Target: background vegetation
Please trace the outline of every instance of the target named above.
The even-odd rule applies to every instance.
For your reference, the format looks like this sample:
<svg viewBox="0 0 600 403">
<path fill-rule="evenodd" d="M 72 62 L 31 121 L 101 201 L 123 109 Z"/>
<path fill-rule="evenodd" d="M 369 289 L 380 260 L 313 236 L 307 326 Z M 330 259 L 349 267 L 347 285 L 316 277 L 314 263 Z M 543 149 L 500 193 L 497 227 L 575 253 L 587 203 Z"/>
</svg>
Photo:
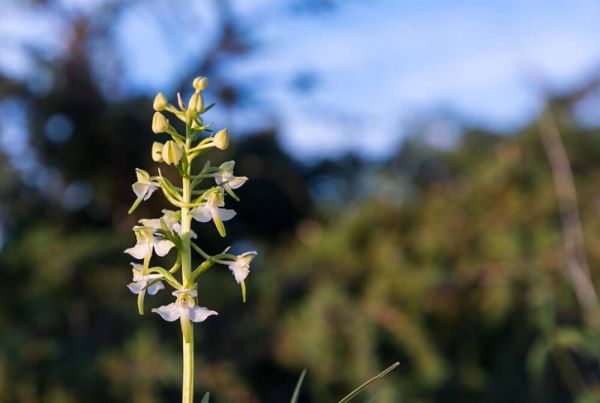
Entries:
<svg viewBox="0 0 600 403">
<path fill-rule="evenodd" d="M 229 277 L 214 271 L 200 287 L 203 303 L 221 314 L 198 328 L 198 391 L 210 391 L 216 402 L 286 402 L 303 367 L 309 369 L 302 402 L 331 402 L 397 359 L 402 363 L 378 392 L 381 402 L 545 402 L 598 401 L 598 324 L 583 314 L 569 281 L 559 205 L 537 122 L 530 125 L 507 136 L 474 127 L 463 127 L 455 146 L 442 148 L 423 140 L 419 130 L 407 138 L 392 158 L 370 162 L 353 155 L 306 164 L 287 155 L 278 144 L 278 127 L 237 137 L 224 160 L 236 158 L 238 172 L 252 179 L 240 192 L 239 216 L 228 228 L 237 245 L 250 244 L 261 252 L 249 282 L 249 302 L 244 306 Z M 21 154 L 0 153 L 0 216 L 2 231 L 0 266 L 0 402 L 128 402 L 143 403 L 177 401 L 179 391 L 179 337 L 173 327 L 150 315 L 140 318 L 126 285 L 130 278 L 129 259 L 121 252 L 134 241 L 129 230 L 136 219 L 126 214 L 133 197 L 130 187 L 136 167 L 149 167 L 151 97 L 124 96 L 115 100 L 93 73 L 98 63 L 89 57 L 90 46 L 106 39 L 103 28 L 119 8 L 116 2 L 93 19 L 82 16 L 63 16 L 73 29 L 65 55 L 47 64 L 43 53 L 30 49 L 52 85 L 40 92 L 34 80 L 22 80 L 0 75 L 0 108 L 5 134 L 22 114 L 28 149 Z M 586 255 L 593 279 L 600 275 L 600 137 L 597 130 L 581 123 L 573 112 L 595 89 L 595 82 L 549 98 L 560 127 L 578 190 Z M 199 73 L 214 78 L 214 97 L 232 111 L 252 95 L 218 71 L 222 59 L 242 57 L 253 50 L 237 26 L 223 11 L 221 35 L 210 50 L 180 74 L 182 86 Z M 224 246 L 207 226 L 195 229 L 216 252 Z M 163 202 L 156 196 L 136 216 L 150 216 L 160 210 Z M 60 13 L 59 1 L 30 2 L 30 7 L 46 7 Z M 310 10 L 334 6 L 315 1 Z"/>
</svg>

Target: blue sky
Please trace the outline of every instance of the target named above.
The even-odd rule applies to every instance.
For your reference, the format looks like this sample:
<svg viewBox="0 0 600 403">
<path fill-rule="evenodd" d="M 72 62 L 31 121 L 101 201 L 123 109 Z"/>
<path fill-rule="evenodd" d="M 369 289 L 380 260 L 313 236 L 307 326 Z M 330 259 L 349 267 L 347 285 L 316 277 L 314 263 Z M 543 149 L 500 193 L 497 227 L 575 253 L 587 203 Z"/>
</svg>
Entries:
<svg viewBox="0 0 600 403">
<path fill-rule="evenodd" d="M 333 13 L 293 15 L 282 0 L 233 1 L 235 12 L 250 25 L 259 49 L 249 57 L 226 66 L 226 74 L 254 86 L 260 107 L 247 107 L 228 125 L 239 131 L 277 121 L 283 127 L 282 144 L 296 156 L 309 158 L 335 155 L 348 151 L 356 151 L 368 157 L 384 156 L 394 151 L 401 138 L 410 130 L 411 123 L 423 116 L 434 116 L 440 120 L 432 134 L 434 140 L 443 144 L 449 135 L 442 121 L 455 114 L 472 122 L 504 130 L 517 127 L 533 117 L 540 107 L 540 87 L 567 88 L 592 73 L 600 60 L 600 1 L 431 1 L 355 0 L 346 2 Z M 168 91 L 179 68 L 201 53 L 214 33 L 214 20 L 210 3 L 198 1 L 183 15 L 178 15 L 166 0 L 149 0 L 132 7 L 114 23 L 114 37 L 125 67 L 122 81 L 124 93 Z M 19 12 L 16 5 L 0 19 L 0 33 L 24 42 L 39 42 L 50 52 L 60 52 L 62 28 L 53 16 L 29 16 Z M 0 68 L 15 74 L 26 70 L 27 60 L 19 54 L 18 46 L 6 41 L 0 47 Z M 299 94 L 291 85 L 299 74 L 317 77 L 316 85 L 310 92 Z M 62 0 L 69 7 L 91 13 L 101 0 Z M 21 23 L 28 19 L 36 21 L 35 27 Z"/>
</svg>

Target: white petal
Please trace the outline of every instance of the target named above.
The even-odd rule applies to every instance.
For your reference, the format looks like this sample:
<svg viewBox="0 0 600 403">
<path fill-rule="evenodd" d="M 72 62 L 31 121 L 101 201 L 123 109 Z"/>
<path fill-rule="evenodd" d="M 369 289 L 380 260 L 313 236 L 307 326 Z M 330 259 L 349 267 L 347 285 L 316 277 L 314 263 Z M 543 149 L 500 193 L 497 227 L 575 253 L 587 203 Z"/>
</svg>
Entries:
<svg viewBox="0 0 600 403">
<path fill-rule="evenodd" d="M 128 284 L 127 286 L 131 292 L 135 294 L 139 294 L 146 285 L 146 282 L 142 281 L 138 281 Z"/>
<path fill-rule="evenodd" d="M 161 229 L 161 226 L 160 219 L 142 219 L 138 221 L 143 225 L 143 226 L 155 229 Z"/>
<path fill-rule="evenodd" d="M 172 292 L 172 295 L 176 297 L 183 295 L 188 295 L 195 298 L 198 295 L 197 290 L 189 289 L 182 289 L 180 290 L 176 290 Z"/>
<path fill-rule="evenodd" d="M 148 200 L 157 188 L 157 185 L 153 183 L 150 183 L 146 192 L 146 197 L 145 195 L 144 200 Z"/>
<path fill-rule="evenodd" d="M 197 234 L 192 230 L 190 230 L 190 237 L 191 239 L 195 239 L 197 238 Z"/>
<path fill-rule="evenodd" d="M 132 271 L 132 280 L 133 282 L 137 282 L 143 280 L 144 276 L 142 274 L 142 270 L 140 269 L 133 268 Z"/>
<path fill-rule="evenodd" d="M 221 218 L 222 221 L 227 221 L 233 218 L 236 214 L 235 210 L 229 209 L 217 208 L 218 213 Z"/>
<path fill-rule="evenodd" d="M 248 179 L 247 177 L 235 177 L 231 179 L 227 184 L 231 189 L 236 189 L 242 186 Z"/>
<path fill-rule="evenodd" d="M 167 321 L 172 322 L 176 320 L 180 317 L 180 310 L 176 303 L 171 303 L 171 304 L 164 306 L 158 308 L 152 309 L 152 312 L 159 314 L 163 319 Z"/>
<path fill-rule="evenodd" d="M 132 186 L 133 191 L 136 195 L 138 198 L 142 198 L 146 199 L 146 194 L 148 191 L 148 184 L 139 182 L 135 182 Z"/>
<path fill-rule="evenodd" d="M 163 215 L 162 219 L 163 219 L 168 228 L 173 231 L 173 229 L 175 225 L 179 225 L 179 213 L 176 211 L 169 210 L 165 209 L 162 210 Z"/>
<path fill-rule="evenodd" d="M 220 173 L 217 173 L 215 176 L 215 181 L 217 185 L 221 185 L 224 182 L 226 182 L 226 179 L 224 175 Z"/>
<path fill-rule="evenodd" d="M 148 172 L 144 170 L 137 168 L 135 169 L 136 173 L 137 181 L 140 182 L 144 183 L 149 181 L 150 180 L 150 176 Z"/>
<path fill-rule="evenodd" d="M 233 274 L 238 284 L 242 281 L 246 279 L 250 271 L 248 267 L 246 266 L 231 264 L 233 265 L 229 265 L 229 267 Z"/>
<path fill-rule="evenodd" d="M 210 310 L 204 307 L 203 307 L 194 306 L 189 308 L 189 319 L 194 322 L 202 322 L 212 315 L 217 315 L 219 314 L 215 311 Z"/>
<path fill-rule="evenodd" d="M 159 291 L 165 288 L 162 282 L 160 281 L 157 282 L 149 286 L 147 289 L 149 295 L 154 295 Z"/>
<path fill-rule="evenodd" d="M 175 245 L 170 240 L 162 239 L 155 239 L 154 244 L 154 248 L 158 256 L 165 256 Z"/>
<path fill-rule="evenodd" d="M 144 243 L 137 243 L 134 247 L 126 249 L 125 252 L 129 254 L 133 257 L 137 259 L 143 259 L 146 255 L 148 253 L 148 249 Z"/>
<path fill-rule="evenodd" d="M 201 205 L 191 210 L 190 213 L 194 219 L 200 222 L 208 222 L 212 219 L 211 217 L 209 208 L 205 205 Z"/>
</svg>

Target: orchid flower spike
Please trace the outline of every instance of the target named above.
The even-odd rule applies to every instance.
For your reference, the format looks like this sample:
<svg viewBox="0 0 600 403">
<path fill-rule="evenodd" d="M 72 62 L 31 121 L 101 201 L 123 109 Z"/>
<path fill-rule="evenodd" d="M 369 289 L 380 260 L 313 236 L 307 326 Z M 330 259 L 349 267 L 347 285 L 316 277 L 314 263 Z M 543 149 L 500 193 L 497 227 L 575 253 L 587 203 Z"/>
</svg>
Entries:
<svg viewBox="0 0 600 403">
<path fill-rule="evenodd" d="M 147 289 L 149 295 L 154 295 L 160 290 L 164 289 L 164 284 L 160 281 L 154 281 L 163 277 L 159 274 L 155 274 L 143 275 L 143 266 L 137 263 L 131 263 L 132 267 L 133 275 L 133 282 L 127 286 L 132 293 L 137 294 Z"/>
<path fill-rule="evenodd" d="M 196 220 L 200 222 L 208 222 L 212 220 L 215 224 L 221 236 L 225 236 L 226 234 L 223 222 L 232 219 L 236 214 L 235 210 L 220 208 L 224 206 L 224 197 L 222 188 L 218 188 L 209 193 L 206 202 L 196 207 L 190 211 L 191 216 Z"/>
<path fill-rule="evenodd" d="M 229 193 L 230 190 L 239 188 L 249 179 L 244 176 L 237 177 L 233 175 L 235 163 L 234 161 L 228 161 L 220 165 L 218 171 L 215 175 L 215 182 L 223 187 Z"/>
<path fill-rule="evenodd" d="M 164 320 L 171 322 L 180 319 L 183 321 L 190 320 L 193 322 L 202 322 L 212 315 L 218 315 L 218 313 L 205 307 L 196 306 L 194 300 L 197 295 L 197 291 L 193 290 L 177 290 L 171 294 L 177 297 L 176 302 L 156 308 L 152 309 L 152 312 L 159 314 Z"/>
<path fill-rule="evenodd" d="M 132 188 L 137 197 L 142 200 L 148 200 L 156 189 L 157 189 L 161 186 L 157 182 L 151 181 L 149 173 L 141 169 L 136 169 L 137 180 L 132 186 Z"/>
<path fill-rule="evenodd" d="M 232 272 L 238 284 L 245 280 L 249 274 L 250 270 L 250 265 L 253 259 L 257 255 L 257 251 L 250 251 L 237 256 L 236 260 L 228 264 L 228 267 Z"/>
<path fill-rule="evenodd" d="M 137 242 L 134 246 L 125 250 L 125 252 L 137 259 L 143 259 L 152 254 L 153 248 L 158 256 L 165 256 L 175 245 L 169 240 L 155 236 L 155 228 L 144 226 L 135 226 L 133 229 L 135 233 Z"/>
</svg>

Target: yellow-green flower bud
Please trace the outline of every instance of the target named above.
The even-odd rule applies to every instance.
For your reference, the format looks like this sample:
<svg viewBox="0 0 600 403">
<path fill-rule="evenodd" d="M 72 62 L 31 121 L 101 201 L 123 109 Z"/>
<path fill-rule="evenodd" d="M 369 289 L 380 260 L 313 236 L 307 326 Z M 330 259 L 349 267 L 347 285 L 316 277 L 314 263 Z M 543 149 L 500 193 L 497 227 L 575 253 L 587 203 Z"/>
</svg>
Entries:
<svg viewBox="0 0 600 403">
<path fill-rule="evenodd" d="M 163 162 L 162 154 L 163 150 L 163 144 L 158 142 L 154 142 L 152 146 L 152 153 L 151 151 L 153 161 L 158 162 Z"/>
<path fill-rule="evenodd" d="M 200 77 L 196 77 L 193 81 L 193 87 L 198 91 L 202 91 L 205 89 L 206 89 L 208 83 L 206 77 L 204 77 L 198 76 Z"/>
<path fill-rule="evenodd" d="M 162 152 L 162 157 L 163 161 L 169 165 L 173 164 L 176 165 L 178 164 L 183 155 L 183 148 L 173 141 L 169 140 L 163 145 Z"/>
<path fill-rule="evenodd" d="M 196 104 L 196 113 L 201 113 L 204 108 L 204 100 L 202 96 L 202 95 L 199 94 L 198 97 Z"/>
<path fill-rule="evenodd" d="M 161 111 L 165 109 L 168 104 L 168 100 L 167 99 L 163 93 L 159 92 L 156 96 L 153 103 L 153 107 L 155 111 Z"/>
<path fill-rule="evenodd" d="M 167 132 L 169 127 L 169 123 L 166 117 L 159 112 L 155 112 L 153 117 L 152 126 L 152 131 L 156 134 Z"/>
<path fill-rule="evenodd" d="M 228 129 L 222 129 L 217 132 L 213 138 L 213 143 L 215 147 L 222 150 L 226 150 L 227 149 L 229 144 L 229 140 Z"/>
<path fill-rule="evenodd" d="M 190 98 L 188 104 L 188 110 L 196 111 L 196 106 L 198 101 L 199 93 L 195 92 Z"/>
<path fill-rule="evenodd" d="M 203 99 L 199 92 L 195 92 L 190 98 L 188 103 L 188 107 L 186 117 L 188 121 L 192 121 L 195 116 L 203 109 L 203 103 L 204 105 Z"/>
</svg>

